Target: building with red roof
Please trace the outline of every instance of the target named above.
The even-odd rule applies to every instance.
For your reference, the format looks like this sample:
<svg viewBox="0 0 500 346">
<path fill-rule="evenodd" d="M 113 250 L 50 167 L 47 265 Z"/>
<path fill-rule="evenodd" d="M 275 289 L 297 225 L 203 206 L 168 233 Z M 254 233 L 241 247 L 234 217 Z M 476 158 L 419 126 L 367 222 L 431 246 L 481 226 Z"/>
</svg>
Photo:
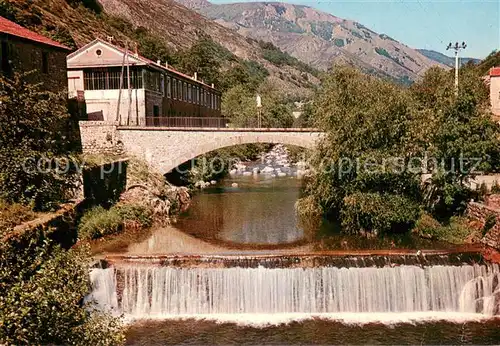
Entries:
<svg viewBox="0 0 500 346">
<path fill-rule="evenodd" d="M 0 72 L 7 77 L 11 77 L 14 72 L 23 73 L 33 71 L 29 78 L 32 83 L 41 83 L 45 89 L 56 92 L 60 92 L 64 90 L 67 85 L 66 74 L 66 57 L 71 49 L 55 41 L 21 26 L 3 17 L 0 17 Z"/>
<path fill-rule="evenodd" d="M 177 71 L 164 62 L 159 61 L 155 62 L 141 56 L 130 49 L 126 49 L 100 39 L 96 39 L 68 56 L 67 60 L 69 97 L 75 97 L 85 103 L 88 120 L 111 121 L 125 125 L 158 126 L 202 126 L 206 127 L 219 126 L 222 121 L 221 115 L 221 93 L 212 86 L 199 80 L 196 75 L 190 76 Z"/>
<path fill-rule="evenodd" d="M 489 70 L 490 84 L 490 97 L 491 109 L 494 115 L 500 116 L 500 67 L 494 67 Z"/>
</svg>

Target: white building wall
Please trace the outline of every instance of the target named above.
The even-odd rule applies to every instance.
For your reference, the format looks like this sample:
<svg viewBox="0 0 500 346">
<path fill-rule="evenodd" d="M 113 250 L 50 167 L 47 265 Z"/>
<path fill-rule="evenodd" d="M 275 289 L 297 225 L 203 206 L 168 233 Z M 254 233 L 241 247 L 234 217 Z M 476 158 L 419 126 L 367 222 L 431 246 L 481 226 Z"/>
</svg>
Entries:
<svg viewBox="0 0 500 346">
<path fill-rule="evenodd" d="M 68 79 L 68 93 L 69 98 L 76 98 L 77 96 L 77 91 L 83 91 L 84 89 L 84 82 L 83 71 L 81 70 L 75 70 L 73 71 L 69 70 L 67 71 Z"/>
<path fill-rule="evenodd" d="M 490 81 L 490 100 L 493 114 L 498 115 L 500 115 L 500 76 L 491 76 Z"/>
<path fill-rule="evenodd" d="M 129 90 L 126 89 L 121 92 L 121 99 L 119 112 L 120 114 L 120 124 L 125 125 L 145 125 L 146 110 L 145 97 L 145 89 L 131 89 L 131 97 L 129 97 Z M 90 113 L 102 111 L 103 115 L 104 121 L 112 122 L 116 121 L 118 108 L 119 90 L 85 90 L 85 98 L 87 113 Z"/>
</svg>

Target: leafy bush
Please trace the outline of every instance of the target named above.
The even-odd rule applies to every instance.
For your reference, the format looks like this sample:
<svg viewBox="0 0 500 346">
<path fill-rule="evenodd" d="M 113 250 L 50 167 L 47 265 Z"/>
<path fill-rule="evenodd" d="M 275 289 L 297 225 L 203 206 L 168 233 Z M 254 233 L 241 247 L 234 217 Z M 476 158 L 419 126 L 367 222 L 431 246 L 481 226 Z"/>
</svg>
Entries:
<svg viewBox="0 0 500 346">
<path fill-rule="evenodd" d="M 344 205 L 341 211 L 342 229 L 349 233 L 357 233 L 363 230 L 376 233 L 385 233 L 389 232 L 402 233 L 409 231 L 418 219 L 420 214 L 420 209 L 419 205 L 407 198 L 395 195 L 372 193 L 355 193 L 344 198 Z"/>
<path fill-rule="evenodd" d="M 32 220 L 37 217 L 37 213 L 34 212 L 29 208 L 23 205 L 15 203 L 13 204 L 8 203 L 0 199 L 0 238 L 7 234 L 12 228 L 24 222 Z"/>
<path fill-rule="evenodd" d="M 442 226 L 439 221 L 435 219 L 427 213 L 423 213 L 417 222 L 413 231 L 420 236 L 426 238 L 434 238 L 438 235 L 440 230 Z"/>
<path fill-rule="evenodd" d="M 420 236 L 436 240 L 445 241 L 454 244 L 460 244 L 464 242 L 467 237 L 474 233 L 474 230 L 469 226 L 467 218 L 463 217 L 453 216 L 445 223 L 441 223 L 431 216 L 430 214 L 424 213 L 417 222 L 413 231 Z"/>
<path fill-rule="evenodd" d="M 29 83 L 31 73 L 20 74 L 16 73 L 11 80 L 0 77 L 0 197 L 11 203 L 20 203 L 28 205 L 37 210 L 55 209 L 65 198 L 66 191 L 75 185 L 75 169 L 70 153 L 75 148 L 73 139 L 68 131 L 71 125 L 66 106 L 66 96 L 40 90 L 40 85 L 33 85 Z"/>
<path fill-rule="evenodd" d="M 499 194 L 500 192 L 500 183 L 499 185 L 498 181 L 494 181 L 494 182 L 491 188 L 491 193 L 494 194 Z"/>
<path fill-rule="evenodd" d="M 384 56 L 390 59 L 392 59 L 392 57 L 384 48 L 376 47 L 375 50 L 377 54 Z"/>
<path fill-rule="evenodd" d="M 150 227 L 153 221 L 152 211 L 146 207 L 136 204 L 129 204 L 119 203 L 107 210 L 100 206 L 95 207 L 84 214 L 80 221 L 78 228 L 78 238 L 81 240 L 89 240 L 96 239 L 121 232 L 125 227 L 142 228 Z"/>
<path fill-rule="evenodd" d="M 0 315 L 0 344 L 63 345 L 120 345 L 124 343 L 124 331 L 118 319 L 94 310 L 89 310 L 89 306 L 82 303 L 89 290 L 89 252 L 82 248 L 66 251 L 48 242 L 39 244 L 35 238 L 28 247 L 21 247 L 8 243 L 1 243 L 0 248 Z"/>
<path fill-rule="evenodd" d="M 135 224 L 139 228 L 146 228 L 152 226 L 153 218 L 152 211 L 146 207 L 138 204 L 124 204 L 120 203 L 111 208 L 111 211 L 115 211 L 119 216 L 125 223 L 125 224 L 129 223 Z"/>
<path fill-rule="evenodd" d="M 123 228 L 123 220 L 115 210 L 107 210 L 102 207 L 98 206 L 86 212 L 80 221 L 78 228 L 78 238 L 88 240 L 101 238 L 101 237 L 117 233 Z"/>
</svg>

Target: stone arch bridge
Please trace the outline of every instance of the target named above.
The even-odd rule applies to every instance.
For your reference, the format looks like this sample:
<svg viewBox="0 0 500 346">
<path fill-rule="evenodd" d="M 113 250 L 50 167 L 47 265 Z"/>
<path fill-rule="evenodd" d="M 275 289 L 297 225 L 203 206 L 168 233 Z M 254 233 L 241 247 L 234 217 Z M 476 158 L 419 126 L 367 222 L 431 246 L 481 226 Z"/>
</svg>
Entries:
<svg viewBox="0 0 500 346">
<path fill-rule="evenodd" d="M 80 123 L 80 127 L 83 151 L 92 153 L 105 152 L 111 153 L 120 151 L 143 158 L 162 173 L 166 174 L 178 166 L 198 156 L 217 149 L 241 144 L 258 143 L 269 143 L 293 145 L 306 148 L 313 148 L 322 134 L 317 129 L 293 128 L 182 128 L 120 126 L 110 123 L 86 121 Z"/>
</svg>

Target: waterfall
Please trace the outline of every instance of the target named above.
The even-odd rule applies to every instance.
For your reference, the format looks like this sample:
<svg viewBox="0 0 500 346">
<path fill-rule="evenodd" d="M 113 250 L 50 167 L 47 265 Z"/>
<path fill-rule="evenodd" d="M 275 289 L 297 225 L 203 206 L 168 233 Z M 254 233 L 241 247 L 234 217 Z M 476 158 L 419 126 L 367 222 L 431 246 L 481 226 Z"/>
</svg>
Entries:
<svg viewBox="0 0 500 346">
<path fill-rule="evenodd" d="M 140 318 L 167 315 L 228 314 L 329 313 L 370 313 L 455 312 L 489 314 L 498 313 L 498 303 L 500 274 L 498 265 L 475 265 L 456 266 L 409 266 L 354 268 L 320 267 L 316 268 L 284 268 L 270 269 L 262 267 L 254 268 L 188 268 L 153 266 L 127 266 L 103 269 L 93 269 L 91 275 L 94 287 L 91 297 L 100 304 L 117 309 L 126 315 Z"/>
</svg>

